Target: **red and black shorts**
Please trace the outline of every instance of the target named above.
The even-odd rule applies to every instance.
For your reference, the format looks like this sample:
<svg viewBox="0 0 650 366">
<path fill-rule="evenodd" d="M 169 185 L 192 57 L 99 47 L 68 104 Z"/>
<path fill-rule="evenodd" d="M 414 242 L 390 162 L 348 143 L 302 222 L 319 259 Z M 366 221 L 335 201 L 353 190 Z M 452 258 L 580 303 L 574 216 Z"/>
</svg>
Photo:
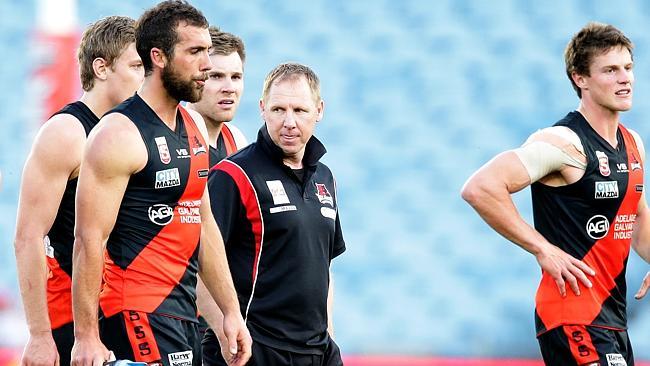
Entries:
<svg viewBox="0 0 650 366">
<path fill-rule="evenodd" d="M 617 330 L 599 327 L 579 325 L 565 325 L 553 329 L 538 336 L 538 340 L 543 358 L 546 365 L 553 366 L 559 365 L 566 366 L 578 366 L 596 364 L 603 366 L 634 366 L 633 354 L 627 331 L 623 330 Z"/>
<path fill-rule="evenodd" d="M 189 366 L 201 364 L 201 341 L 198 335 L 198 325 L 194 322 L 161 315 L 134 311 L 124 311 L 107 318 L 103 317 L 100 321 L 100 332 L 101 340 L 109 350 L 114 352 L 117 359 L 128 359 L 134 361 L 146 362 L 150 364 L 160 364 L 166 366 Z"/>
</svg>

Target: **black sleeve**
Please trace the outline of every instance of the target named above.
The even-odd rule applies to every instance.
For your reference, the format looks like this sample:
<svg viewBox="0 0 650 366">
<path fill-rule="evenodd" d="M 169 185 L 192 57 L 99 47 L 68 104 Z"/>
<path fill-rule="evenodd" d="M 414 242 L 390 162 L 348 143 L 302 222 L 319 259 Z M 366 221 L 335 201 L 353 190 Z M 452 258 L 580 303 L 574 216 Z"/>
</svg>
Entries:
<svg viewBox="0 0 650 366">
<path fill-rule="evenodd" d="M 210 198 L 211 208 L 212 213 L 220 229 L 224 242 L 227 243 L 232 237 L 237 228 L 238 220 L 242 204 L 239 190 L 233 178 L 226 172 L 218 169 L 212 169 L 209 176 L 207 185 Z"/>
<path fill-rule="evenodd" d="M 344 241 L 341 227 L 340 222 L 338 209 L 337 211 L 335 223 L 335 234 L 333 248 L 333 252 L 330 260 L 338 256 L 343 253 L 346 249 L 345 241 Z"/>
</svg>

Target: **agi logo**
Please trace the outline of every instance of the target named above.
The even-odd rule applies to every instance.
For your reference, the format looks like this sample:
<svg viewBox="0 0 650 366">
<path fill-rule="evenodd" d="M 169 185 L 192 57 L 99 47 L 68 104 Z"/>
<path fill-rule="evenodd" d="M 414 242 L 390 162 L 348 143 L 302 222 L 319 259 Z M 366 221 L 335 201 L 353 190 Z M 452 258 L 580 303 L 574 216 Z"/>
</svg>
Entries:
<svg viewBox="0 0 650 366">
<path fill-rule="evenodd" d="M 596 215 L 591 217 L 587 223 L 586 228 L 587 233 L 591 238 L 596 240 L 604 238 L 607 234 L 609 229 L 609 222 L 605 216 L 601 215 Z"/>
<path fill-rule="evenodd" d="M 150 221 L 158 225 L 163 226 L 167 225 L 172 221 L 174 216 L 174 212 L 172 208 L 165 204 L 156 204 L 149 207 L 148 210 L 148 214 Z"/>
</svg>

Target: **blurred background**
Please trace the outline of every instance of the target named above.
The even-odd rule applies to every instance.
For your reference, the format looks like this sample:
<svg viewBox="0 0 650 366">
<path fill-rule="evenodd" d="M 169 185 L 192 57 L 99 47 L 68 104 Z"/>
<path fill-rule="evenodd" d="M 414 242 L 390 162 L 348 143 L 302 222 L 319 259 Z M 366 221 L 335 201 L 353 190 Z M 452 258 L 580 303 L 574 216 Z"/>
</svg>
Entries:
<svg viewBox="0 0 650 366">
<path fill-rule="evenodd" d="M 611 23 L 625 32 L 635 42 L 635 107 L 621 117 L 625 124 L 650 142 L 650 1 L 575 0 L 567 1 L 481 0 L 356 0 L 287 0 L 193 1 L 214 25 L 240 36 L 246 44 L 245 91 L 235 122 L 251 141 L 261 124 L 257 107 L 264 76 L 278 63 L 293 60 L 310 65 L 320 75 L 326 116 L 315 132 L 329 150 L 324 160 L 337 176 L 342 223 L 348 251 L 332 263 L 336 285 L 335 322 L 337 341 L 351 364 L 365 360 L 367 365 L 461 364 L 459 359 L 509 359 L 515 365 L 540 358 L 533 323 L 534 295 L 541 274 L 535 258 L 491 231 L 459 196 L 459 189 L 471 173 L 496 153 L 520 145 L 531 132 L 554 123 L 579 103 L 564 73 L 563 50 L 570 37 L 590 20 Z M 157 1 L 58 0 L 49 5 L 43 0 L 0 0 L 0 109 L 0 122 L 4 133 L 0 147 L 0 345 L 0 364 L 14 363 L 27 338 L 18 289 L 12 243 L 22 167 L 35 133 L 50 111 L 80 96 L 74 53 L 80 32 L 91 22 L 108 15 L 126 15 L 136 18 Z M 629 333 L 638 359 L 650 360 L 650 299 L 637 301 L 629 297 Z M 633 295 L 649 266 L 632 253 L 628 267 L 628 287 Z M 532 223 L 529 190 L 514 195 L 523 216 Z"/>
</svg>

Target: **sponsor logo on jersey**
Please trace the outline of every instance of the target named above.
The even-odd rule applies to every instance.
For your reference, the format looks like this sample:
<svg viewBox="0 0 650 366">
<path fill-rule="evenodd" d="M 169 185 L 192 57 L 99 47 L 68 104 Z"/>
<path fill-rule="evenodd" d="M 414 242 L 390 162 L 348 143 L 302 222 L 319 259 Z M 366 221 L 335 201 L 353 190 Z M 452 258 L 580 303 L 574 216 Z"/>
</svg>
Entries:
<svg viewBox="0 0 650 366">
<path fill-rule="evenodd" d="M 172 169 L 163 170 L 155 172 L 155 189 L 170 188 L 168 187 L 180 186 L 180 177 L 179 172 L 177 167 Z"/>
<path fill-rule="evenodd" d="M 168 146 L 166 140 L 167 139 L 163 136 L 159 137 L 155 137 L 154 141 L 155 140 L 159 154 L 160 159 L 162 163 L 167 164 L 171 163 L 171 157 Z"/>
<path fill-rule="evenodd" d="M 192 349 L 187 351 L 172 353 L 168 354 L 168 357 L 170 366 L 192 366 L 193 356 Z"/>
<path fill-rule="evenodd" d="M 641 163 L 637 161 L 633 161 L 631 164 L 631 168 L 633 171 L 636 170 L 642 169 Z"/>
<path fill-rule="evenodd" d="M 149 207 L 148 210 L 148 214 L 150 221 L 158 225 L 163 226 L 167 225 L 172 221 L 174 216 L 174 212 L 172 208 L 165 204 L 156 204 Z"/>
<path fill-rule="evenodd" d="M 184 148 L 180 148 L 182 149 L 176 149 L 177 157 L 180 158 L 190 158 L 190 156 L 188 150 Z"/>
<path fill-rule="evenodd" d="M 627 364 L 624 357 L 620 354 L 606 354 L 607 362 L 608 362 L 608 366 L 627 366 Z"/>
<path fill-rule="evenodd" d="M 595 199 L 602 199 L 619 198 L 619 191 L 617 181 L 595 181 Z"/>
<path fill-rule="evenodd" d="M 628 168 L 626 163 L 617 163 L 617 173 L 623 173 L 628 172 Z"/>
<path fill-rule="evenodd" d="M 643 192 L 644 186 L 643 184 L 636 184 L 635 187 L 636 192 Z"/>
<path fill-rule="evenodd" d="M 336 210 L 332 208 L 326 207 L 321 207 L 321 209 L 320 211 L 323 217 L 330 218 L 330 219 L 335 220 L 336 216 Z"/>
<path fill-rule="evenodd" d="M 274 205 L 288 204 L 290 202 L 282 183 L 280 180 L 273 180 L 271 181 L 266 181 L 267 186 L 272 196 Z"/>
<path fill-rule="evenodd" d="M 298 208 L 294 205 L 284 205 L 286 206 L 271 207 L 268 211 L 272 214 L 282 212 L 292 211 L 296 211 L 297 209 Z"/>
<path fill-rule="evenodd" d="M 586 227 L 587 234 L 593 239 L 597 239 L 596 240 L 604 238 L 607 234 L 609 230 L 609 222 L 605 216 L 601 215 L 595 215 L 588 220 Z"/>
<path fill-rule="evenodd" d="M 208 177 L 209 171 L 208 169 L 199 169 L 197 173 L 199 178 L 203 178 Z"/>
<path fill-rule="evenodd" d="M 608 157 L 605 153 L 600 151 L 596 151 L 596 156 L 599 162 L 599 170 L 602 176 L 609 176 L 611 172 L 610 170 Z"/>
<path fill-rule="evenodd" d="M 197 136 L 193 136 L 192 141 L 192 151 L 194 155 L 199 155 L 203 153 L 206 153 L 206 149 L 205 147 L 200 141 Z"/>
<path fill-rule="evenodd" d="M 330 193 L 325 185 L 320 183 L 315 183 L 316 189 L 316 195 L 322 205 L 327 203 L 333 207 L 334 205 L 333 199 Z"/>
</svg>

